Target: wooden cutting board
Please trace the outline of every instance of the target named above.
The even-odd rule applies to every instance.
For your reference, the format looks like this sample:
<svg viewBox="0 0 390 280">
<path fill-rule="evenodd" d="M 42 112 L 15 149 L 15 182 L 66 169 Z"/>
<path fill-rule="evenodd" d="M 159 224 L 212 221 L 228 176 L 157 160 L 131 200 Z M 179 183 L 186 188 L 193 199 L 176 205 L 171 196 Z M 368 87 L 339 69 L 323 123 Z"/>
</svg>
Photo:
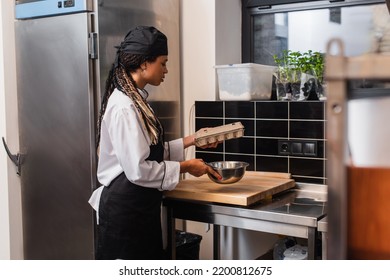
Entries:
<svg viewBox="0 0 390 280">
<path fill-rule="evenodd" d="M 246 206 L 250 205 L 259 201 L 270 197 L 275 194 L 295 186 L 295 181 L 287 176 L 281 176 L 275 173 L 275 177 L 259 172 L 247 171 L 242 179 L 238 182 L 231 184 L 219 184 L 212 181 L 205 175 L 197 178 L 185 179 L 179 182 L 179 183 L 175 189 L 164 193 L 165 197 L 194 200 L 196 201 L 213 202 Z"/>
</svg>

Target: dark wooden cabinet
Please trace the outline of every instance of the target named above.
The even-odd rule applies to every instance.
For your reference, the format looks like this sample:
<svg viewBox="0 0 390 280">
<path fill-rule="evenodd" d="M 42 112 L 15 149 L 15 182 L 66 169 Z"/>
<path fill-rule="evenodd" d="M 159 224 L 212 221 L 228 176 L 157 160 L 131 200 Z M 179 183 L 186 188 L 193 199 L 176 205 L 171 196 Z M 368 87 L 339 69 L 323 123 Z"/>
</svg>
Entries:
<svg viewBox="0 0 390 280">
<path fill-rule="evenodd" d="M 347 209 L 347 259 L 390 259 L 390 205 L 389 201 L 390 195 L 390 168 L 358 167 L 347 167 L 348 194 Z"/>
</svg>

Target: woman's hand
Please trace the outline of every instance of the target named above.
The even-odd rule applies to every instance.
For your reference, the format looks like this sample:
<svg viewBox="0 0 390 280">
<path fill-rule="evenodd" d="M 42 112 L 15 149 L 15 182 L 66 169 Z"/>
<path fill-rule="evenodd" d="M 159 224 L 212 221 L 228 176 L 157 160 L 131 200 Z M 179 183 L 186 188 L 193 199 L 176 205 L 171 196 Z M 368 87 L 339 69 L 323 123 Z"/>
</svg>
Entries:
<svg viewBox="0 0 390 280">
<path fill-rule="evenodd" d="M 215 177 L 219 180 L 222 179 L 221 175 L 211 167 L 205 164 L 203 160 L 201 159 L 191 159 L 186 161 L 180 162 L 180 172 L 183 173 L 188 173 L 196 177 L 202 176 L 203 175 L 209 173 Z"/>
</svg>

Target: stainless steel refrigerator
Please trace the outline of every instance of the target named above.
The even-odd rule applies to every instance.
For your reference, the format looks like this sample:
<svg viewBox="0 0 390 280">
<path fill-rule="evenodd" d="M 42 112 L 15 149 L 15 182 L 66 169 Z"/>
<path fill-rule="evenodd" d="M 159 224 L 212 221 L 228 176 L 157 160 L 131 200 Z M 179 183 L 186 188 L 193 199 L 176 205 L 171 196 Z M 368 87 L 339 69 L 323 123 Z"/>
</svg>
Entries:
<svg viewBox="0 0 390 280">
<path fill-rule="evenodd" d="M 97 158 L 95 144 L 96 123 L 101 94 L 104 89 L 106 77 L 114 59 L 116 50 L 114 46 L 119 44 L 129 29 L 138 25 L 154 25 L 168 36 L 169 44 L 169 73 L 165 82 L 159 88 L 149 88 L 151 103 L 165 127 L 168 140 L 180 136 L 181 129 L 180 116 L 180 93 L 179 0 L 34 0 L 18 0 L 15 7 L 16 29 L 17 85 L 20 144 L 17 163 L 20 167 L 20 174 L 22 189 L 22 201 L 24 248 L 24 259 L 94 259 L 95 223 L 94 213 L 88 202 L 93 189 L 97 187 L 96 170 Z"/>
</svg>

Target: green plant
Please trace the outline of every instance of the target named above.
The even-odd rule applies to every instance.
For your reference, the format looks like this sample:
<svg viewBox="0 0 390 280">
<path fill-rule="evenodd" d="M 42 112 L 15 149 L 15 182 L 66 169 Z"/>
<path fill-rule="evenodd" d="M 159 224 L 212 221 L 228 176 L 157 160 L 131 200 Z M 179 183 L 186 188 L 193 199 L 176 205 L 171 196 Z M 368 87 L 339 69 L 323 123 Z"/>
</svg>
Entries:
<svg viewBox="0 0 390 280">
<path fill-rule="evenodd" d="M 318 80 L 321 84 L 323 83 L 324 65 L 324 54 L 323 54 L 319 52 L 314 52 L 310 50 L 308 52 L 304 53 L 304 55 L 307 59 L 306 64 L 306 72 L 304 73 L 310 73 L 310 70 L 312 73 Z"/>
<path fill-rule="evenodd" d="M 304 53 L 297 51 L 287 50 L 283 50 L 281 56 L 275 55 L 273 57 L 275 62 L 278 67 L 278 74 L 281 79 L 285 79 L 289 82 L 297 82 L 300 78 L 300 73 L 305 73 L 310 74 L 316 77 L 321 84 L 323 82 L 324 62 L 324 55 L 319 52 L 313 52 L 311 49 Z"/>
<path fill-rule="evenodd" d="M 282 55 L 280 56 L 274 55 L 273 57 L 275 62 L 278 67 L 277 74 L 277 78 L 282 82 L 288 82 L 295 83 L 299 81 L 300 81 L 300 73 L 301 73 L 299 65 L 300 63 L 298 58 L 302 55 L 298 52 L 293 52 L 290 50 L 283 50 Z"/>
</svg>

